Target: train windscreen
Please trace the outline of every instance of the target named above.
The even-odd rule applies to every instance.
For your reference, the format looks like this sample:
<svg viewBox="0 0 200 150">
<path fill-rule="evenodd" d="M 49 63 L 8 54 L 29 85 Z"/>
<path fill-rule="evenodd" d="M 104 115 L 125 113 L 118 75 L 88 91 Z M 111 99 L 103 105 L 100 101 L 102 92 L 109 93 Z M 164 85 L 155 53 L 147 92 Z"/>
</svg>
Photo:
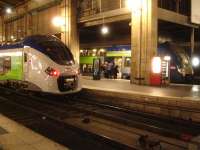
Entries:
<svg viewBox="0 0 200 150">
<path fill-rule="evenodd" d="M 61 42 L 57 40 L 51 40 L 53 41 L 49 40 L 51 41 L 46 40 L 48 41 L 43 41 L 38 43 L 38 44 L 41 48 L 44 54 L 45 54 L 52 59 L 52 60 L 61 65 L 69 65 L 73 62 L 74 62 L 73 56 L 70 50 Z"/>
</svg>

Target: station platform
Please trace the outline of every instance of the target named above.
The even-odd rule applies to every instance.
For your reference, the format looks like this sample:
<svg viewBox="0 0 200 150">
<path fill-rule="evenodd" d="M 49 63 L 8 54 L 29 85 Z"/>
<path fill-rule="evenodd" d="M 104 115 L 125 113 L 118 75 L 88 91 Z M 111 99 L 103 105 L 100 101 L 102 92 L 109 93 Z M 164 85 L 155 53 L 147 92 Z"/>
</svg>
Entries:
<svg viewBox="0 0 200 150">
<path fill-rule="evenodd" d="M 196 85 L 176 84 L 172 84 L 168 86 L 162 87 L 149 86 L 145 86 L 130 84 L 130 82 L 129 80 L 117 79 L 110 79 L 92 80 L 92 78 L 90 77 L 83 76 L 82 79 L 83 88 L 92 89 L 104 90 L 106 91 L 122 93 L 129 93 L 145 96 L 157 97 L 164 98 L 164 97 L 169 98 L 187 99 L 190 100 L 200 100 L 200 85 Z"/>
<path fill-rule="evenodd" d="M 101 97 L 102 96 L 110 97 L 110 101 L 111 102 L 120 105 L 124 105 L 132 108 L 135 110 L 144 111 L 149 113 L 159 114 L 176 117 L 183 119 L 192 120 L 200 122 L 200 85 L 186 85 L 172 84 L 169 86 L 163 87 L 147 86 L 143 86 L 131 84 L 129 80 L 114 79 L 110 79 L 92 80 L 92 77 L 88 77 L 84 76 L 82 78 L 83 92 L 90 94 L 96 94 L 95 97 L 101 101 L 109 102 L 109 100 Z"/>
<path fill-rule="evenodd" d="M 21 125 L 15 122 L 0 114 L 0 150 L 69 150 L 63 146 L 52 141 L 47 138 L 40 135 Z"/>
</svg>

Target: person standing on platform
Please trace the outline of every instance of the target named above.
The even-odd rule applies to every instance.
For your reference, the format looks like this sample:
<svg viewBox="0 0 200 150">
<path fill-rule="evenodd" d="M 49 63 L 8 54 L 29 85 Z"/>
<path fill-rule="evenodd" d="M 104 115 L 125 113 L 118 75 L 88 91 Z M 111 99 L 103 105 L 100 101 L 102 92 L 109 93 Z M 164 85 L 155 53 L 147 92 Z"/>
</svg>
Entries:
<svg viewBox="0 0 200 150">
<path fill-rule="evenodd" d="M 111 79 L 112 77 L 113 64 L 114 63 L 110 62 L 109 61 L 107 69 L 108 73 L 108 78 Z"/>
<path fill-rule="evenodd" d="M 117 79 L 117 76 L 119 72 L 119 68 L 118 70 L 119 66 L 117 64 L 115 67 L 114 65 L 113 71 L 113 75 L 114 79 Z"/>
</svg>

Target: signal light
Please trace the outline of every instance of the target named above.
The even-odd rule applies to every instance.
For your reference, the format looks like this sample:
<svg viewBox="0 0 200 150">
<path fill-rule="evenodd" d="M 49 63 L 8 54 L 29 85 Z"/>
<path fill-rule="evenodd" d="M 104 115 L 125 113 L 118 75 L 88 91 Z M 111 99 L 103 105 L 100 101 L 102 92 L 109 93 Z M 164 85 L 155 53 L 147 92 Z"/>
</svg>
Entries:
<svg viewBox="0 0 200 150">
<path fill-rule="evenodd" d="M 56 77 L 60 75 L 60 72 L 59 71 L 54 69 L 50 67 L 49 67 L 44 71 L 50 76 L 55 76 Z"/>
</svg>

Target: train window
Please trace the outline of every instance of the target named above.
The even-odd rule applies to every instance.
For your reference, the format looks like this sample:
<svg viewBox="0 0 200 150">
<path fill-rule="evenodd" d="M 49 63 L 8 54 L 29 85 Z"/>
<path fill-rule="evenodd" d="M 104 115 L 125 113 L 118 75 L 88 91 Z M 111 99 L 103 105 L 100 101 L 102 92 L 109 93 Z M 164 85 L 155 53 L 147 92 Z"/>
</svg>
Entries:
<svg viewBox="0 0 200 150">
<path fill-rule="evenodd" d="M 10 56 L 6 56 L 4 57 L 0 57 L 0 74 L 5 74 L 11 70 L 11 57 Z"/>
<path fill-rule="evenodd" d="M 4 60 L 3 57 L 0 57 L 0 73 L 2 76 L 4 69 L 3 68 L 3 64 Z"/>
<path fill-rule="evenodd" d="M 44 53 L 54 61 L 57 63 L 61 65 L 68 65 L 72 62 L 74 62 L 73 56 L 69 49 L 61 42 L 57 41 L 41 41 L 43 42 L 39 42 L 38 44 L 42 49 Z"/>
<path fill-rule="evenodd" d="M 9 57 L 4 57 L 4 73 L 6 73 L 11 70 L 11 57 L 7 56 Z"/>
<path fill-rule="evenodd" d="M 131 58 L 129 57 L 127 57 L 125 58 L 124 67 L 130 67 L 131 65 Z"/>
</svg>

